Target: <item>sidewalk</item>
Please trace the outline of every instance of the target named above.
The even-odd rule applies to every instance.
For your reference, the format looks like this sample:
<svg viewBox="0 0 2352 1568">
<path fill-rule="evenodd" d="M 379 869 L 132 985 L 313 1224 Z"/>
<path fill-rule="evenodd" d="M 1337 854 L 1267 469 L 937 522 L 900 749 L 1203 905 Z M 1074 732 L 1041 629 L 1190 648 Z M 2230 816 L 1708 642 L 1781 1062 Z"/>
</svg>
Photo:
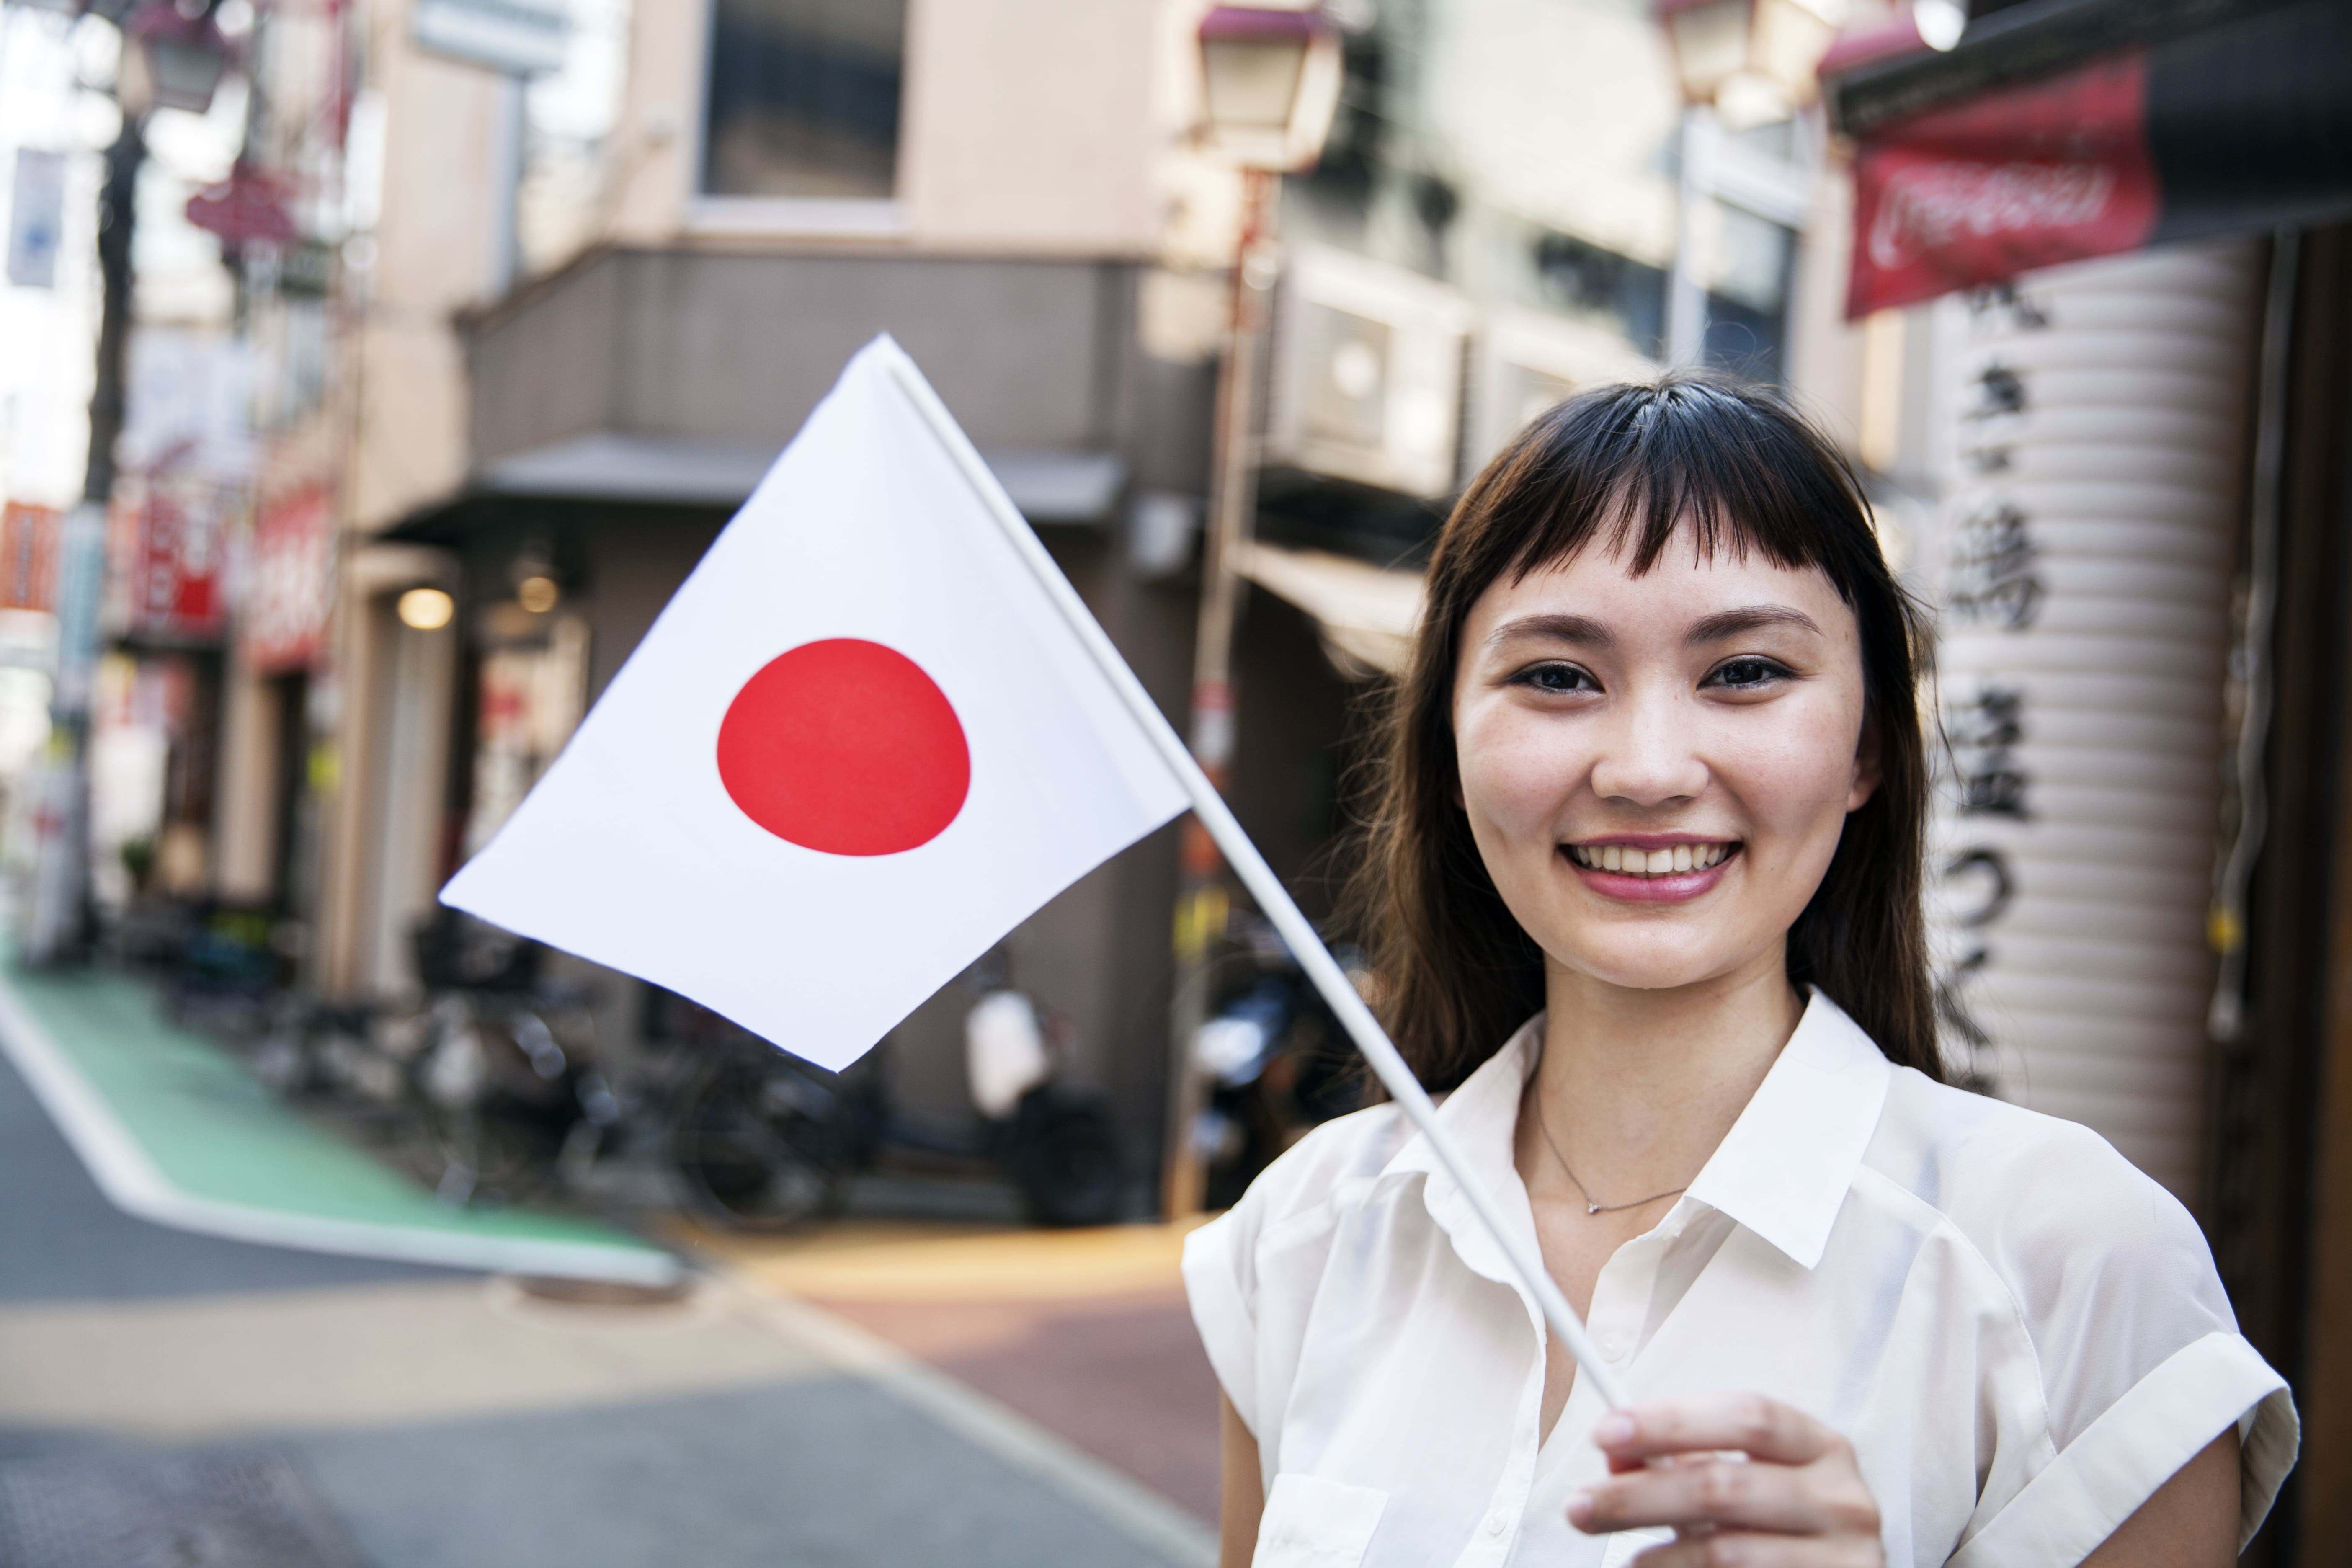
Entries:
<svg viewBox="0 0 2352 1568">
<path fill-rule="evenodd" d="M 814 1301 L 1019 1412 L 1148 1486 L 1205 1522 L 1214 1521 L 1218 1483 L 1218 1388 L 1185 1304 L 1178 1267 L 1185 1225 L 1043 1232 L 867 1222 L 819 1230 L 805 1237 L 760 1239 L 681 1232 L 692 1249 L 723 1259 L 737 1277 L 769 1290 Z"/>
</svg>

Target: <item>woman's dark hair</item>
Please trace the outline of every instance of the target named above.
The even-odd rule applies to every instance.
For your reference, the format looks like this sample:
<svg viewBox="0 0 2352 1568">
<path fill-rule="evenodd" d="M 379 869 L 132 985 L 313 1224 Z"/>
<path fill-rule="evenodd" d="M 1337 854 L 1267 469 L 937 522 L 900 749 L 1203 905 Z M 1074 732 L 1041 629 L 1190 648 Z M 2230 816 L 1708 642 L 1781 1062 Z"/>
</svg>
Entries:
<svg viewBox="0 0 2352 1568">
<path fill-rule="evenodd" d="M 1831 443 L 1771 392 L 1710 374 L 1675 372 L 1653 384 L 1606 386 L 1572 397 L 1538 417 L 1482 471 L 1454 507 L 1435 545 L 1414 653 L 1382 723 L 1370 816 L 1349 901 L 1381 975 L 1381 1010 L 1397 1045 L 1432 1090 L 1457 1085 L 1545 1003 L 1543 955 L 1496 893 L 1457 800 L 1458 765 L 1451 718 L 1462 632 L 1474 605 L 1498 578 L 1520 579 L 1597 542 L 1623 552 L 1633 574 L 1648 573 L 1679 535 L 1703 554 L 1755 552 L 1784 568 L 1819 568 L 1857 617 L 1865 694 L 1865 735 L 1875 749 L 1880 781 L 1867 802 L 1850 816 L 1823 880 L 1790 931 L 1786 961 L 1791 982 L 1819 985 L 1853 1017 L 1891 1060 L 1940 1079 L 1921 907 L 1928 764 L 1915 688 L 1924 634 L 1920 614 L 1885 563 L 1856 477 Z"/>
</svg>

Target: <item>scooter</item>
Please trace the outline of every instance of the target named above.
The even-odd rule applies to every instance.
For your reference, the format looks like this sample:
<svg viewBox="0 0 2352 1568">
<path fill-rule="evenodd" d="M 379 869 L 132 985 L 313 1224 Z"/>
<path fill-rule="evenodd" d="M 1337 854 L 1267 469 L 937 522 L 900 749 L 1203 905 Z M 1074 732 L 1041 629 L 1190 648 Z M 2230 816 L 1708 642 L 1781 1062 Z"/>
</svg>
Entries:
<svg viewBox="0 0 2352 1568">
<path fill-rule="evenodd" d="M 1267 921 L 1236 910 L 1228 930 L 1240 945 L 1224 955 L 1214 974 L 1223 980 L 1223 1001 L 1193 1037 L 1193 1066 L 1209 1080 L 1210 1097 L 1192 1124 L 1192 1135 L 1205 1169 L 1204 1205 L 1213 1209 L 1231 1206 L 1257 1174 L 1315 1125 L 1366 1104 L 1369 1076 L 1328 1008 Z M 1360 951 L 1342 943 L 1333 952 L 1352 974 L 1365 968 Z"/>
<path fill-rule="evenodd" d="M 1013 1182 L 1034 1223 L 1059 1227 L 1107 1224 L 1118 1217 L 1122 1196 L 1121 1163 L 1112 1123 L 1101 1096 L 1063 1082 L 1059 1068 L 1067 1043 L 1066 1026 L 1010 984 L 1002 959 L 992 955 L 966 974 L 977 995 L 964 1020 L 966 1081 L 982 1116 L 976 1125 L 944 1124 L 906 1115 L 894 1105 L 887 1088 L 889 1039 L 846 1072 L 829 1072 L 703 1012 L 701 1060 L 676 1100 L 671 1129 L 672 1159 L 695 1208 L 726 1227 L 783 1232 L 842 1212 L 852 1177 L 890 1160 L 997 1171 Z"/>
</svg>

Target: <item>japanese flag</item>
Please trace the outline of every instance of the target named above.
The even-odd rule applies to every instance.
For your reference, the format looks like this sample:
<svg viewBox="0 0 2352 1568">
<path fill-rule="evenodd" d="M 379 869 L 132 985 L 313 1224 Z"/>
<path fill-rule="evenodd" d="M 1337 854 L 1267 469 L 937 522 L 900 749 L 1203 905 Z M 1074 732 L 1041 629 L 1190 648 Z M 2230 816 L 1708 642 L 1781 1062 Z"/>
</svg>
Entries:
<svg viewBox="0 0 2352 1568">
<path fill-rule="evenodd" d="M 1189 804 L 1167 750 L 1174 739 L 1116 657 L 907 356 L 886 336 L 863 350 L 667 605 L 552 765 L 494 838 L 442 891 L 446 904 L 683 994 L 818 1065 L 844 1067 L 1045 901 Z"/>
</svg>

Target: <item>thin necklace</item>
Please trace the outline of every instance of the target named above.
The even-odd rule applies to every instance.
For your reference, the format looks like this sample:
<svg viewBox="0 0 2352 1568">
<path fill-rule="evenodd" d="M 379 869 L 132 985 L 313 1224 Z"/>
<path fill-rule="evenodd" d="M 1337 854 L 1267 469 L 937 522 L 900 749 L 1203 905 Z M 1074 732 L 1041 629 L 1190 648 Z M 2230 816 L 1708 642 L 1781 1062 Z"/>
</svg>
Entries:
<svg viewBox="0 0 2352 1568">
<path fill-rule="evenodd" d="M 1607 1205 L 1597 1203 L 1567 1162 L 1549 1127 L 1538 1093 L 1535 1105 L 1540 1133 L 1561 1168 L 1584 1201 L 1589 1216 L 1638 1208 L 1667 1197 L 1678 1196 L 1685 1191 L 1687 1184 L 1628 1203 Z"/>
</svg>

